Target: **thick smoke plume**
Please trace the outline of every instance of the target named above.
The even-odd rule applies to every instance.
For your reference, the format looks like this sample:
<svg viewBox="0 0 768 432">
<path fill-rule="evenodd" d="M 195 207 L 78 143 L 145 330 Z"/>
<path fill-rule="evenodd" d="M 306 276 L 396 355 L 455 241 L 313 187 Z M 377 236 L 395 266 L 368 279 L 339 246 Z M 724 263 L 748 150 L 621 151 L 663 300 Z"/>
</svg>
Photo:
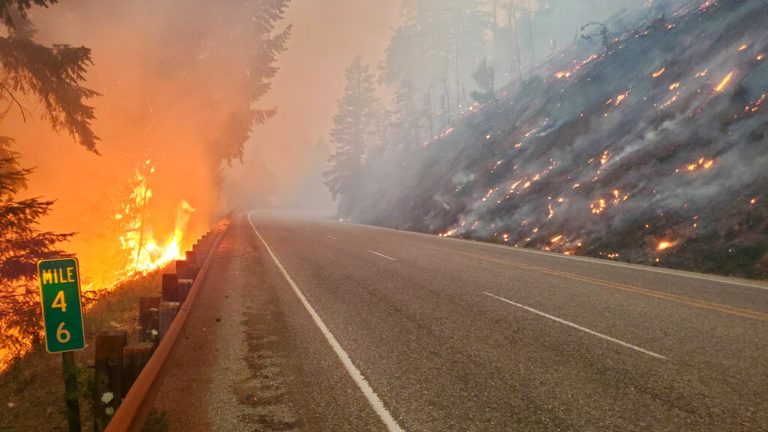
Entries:
<svg viewBox="0 0 768 432">
<path fill-rule="evenodd" d="M 45 228 L 62 232 L 79 232 L 67 249 L 78 254 L 88 280 L 107 286 L 121 266 L 125 253 L 120 250 L 121 224 L 117 219 L 134 192 L 136 172 L 153 167 L 147 185 L 152 191 L 146 210 L 145 224 L 160 238 L 172 235 L 182 200 L 194 208 L 184 241 L 186 246 L 220 214 L 218 192 L 222 179 L 222 168 L 239 159 L 252 128 L 274 115 L 273 107 L 253 104 L 269 90 L 269 81 L 276 71 L 271 59 L 288 36 L 279 20 L 283 1 L 221 2 L 172 0 L 111 2 L 67 0 L 48 9 L 31 9 L 30 19 L 38 29 L 36 40 L 45 44 L 64 43 L 92 48 L 94 65 L 89 71 L 86 85 L 102 95 L 90 102 L 95 105 L 97 119 L 92 126 L 101 139 L 96 145 L 102 157 L 83 150 L 68 137 L 52 134 L 44 121 L 37 119 L 38 106 L 26 106 L 35 116 L 25 124 L 19 116 L 5 119 L 6 134 L 15 138 L 24 165 L 38 167 L 30 180 L 30 193 L 58 199 Z"/>
</svg>

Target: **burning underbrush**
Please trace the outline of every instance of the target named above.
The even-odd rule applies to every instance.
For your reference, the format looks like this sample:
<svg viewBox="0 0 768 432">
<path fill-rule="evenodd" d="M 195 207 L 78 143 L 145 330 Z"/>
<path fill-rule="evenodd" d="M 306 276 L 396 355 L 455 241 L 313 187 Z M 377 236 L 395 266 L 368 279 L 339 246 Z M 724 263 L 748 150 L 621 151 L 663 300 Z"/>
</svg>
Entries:
<svg viewBox="0 0 768 432">
<path fill-rule="evenodd" d="M 520 85 L 514 84 L 497 94 L 498 100 L 472 109 L 429 145 L 412 148 L 382 150 L 367 159 L 367 178 L 354 202 L 340 216 L 363 222 L 579 255 L 753 277 L 768 275 L 768 105 L 765 98 L 768 93 L 768 4 L 759 0 L 692 1 L 670 17 L 642 18 L 625 15 L 620 23 L 607 23 L 614 35 L 601 41 L 583 40 L 551 57 Z"/>
</svg>

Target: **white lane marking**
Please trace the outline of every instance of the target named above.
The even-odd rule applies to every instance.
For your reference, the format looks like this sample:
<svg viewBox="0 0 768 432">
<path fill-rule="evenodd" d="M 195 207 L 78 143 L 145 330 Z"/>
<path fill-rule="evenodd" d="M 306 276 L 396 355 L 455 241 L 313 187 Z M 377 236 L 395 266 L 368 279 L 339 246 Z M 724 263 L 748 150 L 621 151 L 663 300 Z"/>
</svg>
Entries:
<svg viewBox="0 0 768 432">
<path fill-rule="evenodd" d="M 662 360 L 667 360 L 667 358 L 661 355 L 611 337 L 594 331 L 562 319 L 537 310 L 529 307 L 495 295 L 484 291 L 485 295 L 495 298 L 499 300 L 539 315 L 544 317 L 569 326 L 601 338 L 607 340 L 643 353 Z"/>
<path fill-rule="evenodd" d="M 253 230 L 260 240 L 287 281 L 331 346 L 336 354 L 342 362 L 346 370 L 360 390 L 361 390 L 376 413 L 390 432 L 404 432 L 386 408 L 381 400 L 374 391 L 367 380 L 352 362 L 348 353 L 344 350 L 306 298 L 254 225 L 251 219 L 251 213 L 248 213 L 248 220 Z"/>
<path fill-rule="evenodd" d="M 422 236 L 430 238 L 464 243 L 476 245 L 482 247 L 489 247 L 496 248 L 511 252 L 516 252 L 541 255 L 549 257 L 595 264 L 624 268 L 634 270 L 651 272 L 694 279 L 704 280 L 712 282 L 766 290 L 768 290 L 768 286 L 757 283 L 750 283 L 749 281 L 731 280 L 725 276 L 713 276 L 680 270 L 653 267 L 629 263 L 616 262 L 597 258 L 578 256 L 570 256 L 553 252 L 540 251 L 527 248 L 516 248 L 511 246 L 467 239 L 463 239 L 450 237 L 442 237 L 432 234 L 359 224 L 350 224 L 348 225 L 355 225 L 362 227 L 388 231 L 409 235 Z"/>
<path fill-rule="evenodd" d="M 337 240 L 337 238 L 333 236 L 329 235 L 327 235 L 325 236 L 333 240 Z"/>
<path fill-rule="evenodd" d="M 392 261 L 396 261 L 396 259 L 380 253 L 372 250 L 368 250 L 368 252 L 379 256 Z"/>
</svg>

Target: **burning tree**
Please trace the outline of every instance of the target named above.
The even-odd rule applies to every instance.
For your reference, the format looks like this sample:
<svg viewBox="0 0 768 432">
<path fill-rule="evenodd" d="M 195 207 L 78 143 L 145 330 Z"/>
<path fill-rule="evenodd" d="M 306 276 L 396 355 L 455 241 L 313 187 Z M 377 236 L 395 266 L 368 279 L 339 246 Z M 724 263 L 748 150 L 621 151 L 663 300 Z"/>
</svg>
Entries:
<svg viewBox="0 0 768 432">
<path fill-rule="evenodd" d="M 0 112 L 0 122 L 16 107 L 25 121 L 28 113 L 24 103 L 30 100 L 37 100 L 43 107 L 42 117 L 49 121 L 54 130 L 68 133 L 85 148 L 95 153 L 97 138 L 91 128 L 91 122 L 94 118 L 93 108 L 85 104 L 84 100 L 97 95 L 94 91 L 81 86 L 87 66 L 92 62 L 89 48 L 65 45 L 43 46 L 33 41 L 35 29 L 27 19 L 27 11 L 34 5 L 47 7 L 57 0 L 0 0 L 0 17 L 6 36 L 0 38 L 0 67 L 2 74 L 0 81 L 0 104 L 6 104 Z M 50 212 L 54 201 L 37 198 L 22 198 L 17 195 L 25 189 L 31 169 L 19 167 L 19 154 L 11 150 L 12 138 L 0 136 L 0 247 L 0 370 L 5 368 L 9 359 L 29 349 L 39 338 L 39 304 L 34 283 L 36 276 L 36 261 L 65 254 L 55 246 L 72 235 L 41 231 L 38 227 L 40 219 Z"/>
</svg>

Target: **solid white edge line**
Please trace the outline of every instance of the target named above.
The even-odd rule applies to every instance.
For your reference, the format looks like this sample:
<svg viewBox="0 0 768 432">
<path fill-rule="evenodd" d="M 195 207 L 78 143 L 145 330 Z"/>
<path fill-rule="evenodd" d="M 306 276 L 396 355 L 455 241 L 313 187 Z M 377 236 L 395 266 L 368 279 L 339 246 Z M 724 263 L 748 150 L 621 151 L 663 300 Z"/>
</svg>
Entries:
<svg viewBox="0 0 768 432">
<path fill-rule="evenodd" d="M 337 238 L 333 236 L 329 235 L 327 235 L 325 236 L 333 240 L 337 240 Z"/>
<path fill-rule="evenodd" d="M 699 274 L 690 271 L 653 267 L 630 263 L 616 262 L 604 259 L 582 256 L 570 256 L 554 252 L 549 252 L 526 248 L 519 248 L 502 244 L 498 244 L 477 240 L 448 237 L 443 237 L 433 234 L 377 226 L 344 222 L 344 224 L 394 232 L 408 235 L 423 236 L 434 239 L 457 242 L 485 247 L 495 248 L 507 251 L 541 255 L 549 257 L 623 268 L 640 271 L 644 271 L 701 280 L 764 290 L 768 290 L 768 286 L 757 283 L 749 283 L 749 281 L 731 280 L 726 276 Z"/>
<path fill-rule="evenodd" d="M 374 254 L 392 261 L 396 261 L 396 259 L 380 253 L 372 250 L 369 250 L 367 251 L 373 254 Z"/>
<path fill-rule="evenodd" d="M 573 323 L 537 310 L 527 306 L 520 304 L 499 296 L 486 292 L 483 294 L 539 315 L 590 334 L 640 352 L 659 359 L 668 360 L 666 357 L 661 355 L 611 337 L 594 331 Z"/>
<path fill-rule="evenodd" d="M 342 362 L 348 373 L 358 387 L 363 393 L 371 406 L 383 422 L 390 432 L 404 432 L 386 408 L 381 400 L 372 388 L 366 379 L 353 363 L 348 354 L 341 346 L 334 336 L 330 331 L 276 256 L 254 225 L 251 219 L 252 211 L 247 218 L 253 230 L 260 240 L 287 281 L 331 346 L 336 354 Z"/>
</svg>

